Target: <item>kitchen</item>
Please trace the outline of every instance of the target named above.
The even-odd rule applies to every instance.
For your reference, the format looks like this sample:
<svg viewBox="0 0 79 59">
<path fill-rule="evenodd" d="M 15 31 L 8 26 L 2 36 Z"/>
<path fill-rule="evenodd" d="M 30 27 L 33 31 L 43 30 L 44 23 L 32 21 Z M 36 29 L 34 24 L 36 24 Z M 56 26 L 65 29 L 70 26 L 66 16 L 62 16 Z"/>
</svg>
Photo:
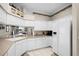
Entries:
<svg viewBox="0 0 79 59">
<path fill-rule="evenodd" d="M 26 56 L 30 55 L 28 56 L 33 56 L 33 53 L 29 53 L 32 51 L 37 50 L 35 51 L 42 49 L 49 49 L 46 51 L 44 50 L 45 52 L 39 53 L 41 52 L 36 53 L 35 56 L 38 56 L 43 54 L 44 53 L 44 57 L 45 55 L 50 56 L 72 56 L 72 39 L 71 35 L 72 31 L 71 33 L 72 27 L 71 29 L 72 25 L 71 27 L 72 19 L 72 4 L 70 3 L 45 3 L 47 4 L 41 3 L 23 3 L 25 4 L 21 3 L 1 3 L 0 6 L 0 55 L 3 56 Z M 48 7 L 45 7 L 46 6 Z M 47 52 L 48 51 L 50 52 Z"/>
</svg>

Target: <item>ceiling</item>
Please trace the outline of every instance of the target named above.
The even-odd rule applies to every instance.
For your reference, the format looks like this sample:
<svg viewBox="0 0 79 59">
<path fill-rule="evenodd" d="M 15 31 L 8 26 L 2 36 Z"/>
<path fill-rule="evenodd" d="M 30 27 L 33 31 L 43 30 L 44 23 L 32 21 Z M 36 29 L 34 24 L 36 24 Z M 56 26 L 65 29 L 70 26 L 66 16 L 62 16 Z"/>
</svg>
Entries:
<svg viewBox="0 0 79 59">
<path fill-rule="evenodd" d="M 49 15 L 49 16 L 54 14 L 60 10 L 68 6 L 69 5 L 71 4 L 69 3 L 15 3 L 15 5 L 25 8 L 27 10 L 29 10 L 27 11 L 33 13 L 34 12 L 42 14 Z"/>
</svg>

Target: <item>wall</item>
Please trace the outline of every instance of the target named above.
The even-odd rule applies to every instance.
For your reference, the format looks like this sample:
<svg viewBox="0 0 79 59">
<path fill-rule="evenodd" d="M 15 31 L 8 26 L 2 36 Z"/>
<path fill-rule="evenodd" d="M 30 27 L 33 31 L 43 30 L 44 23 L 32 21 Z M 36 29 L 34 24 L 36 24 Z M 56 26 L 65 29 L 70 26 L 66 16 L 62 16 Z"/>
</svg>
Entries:
<svg viewBox="0 0 79 59">
<path fill-rule="evenodd" d="M 54 20 L 59 20 L 60 18 L 64 18 L 66 16 L 71 16 L 72 12 L 72 7 L 71 7 L 67 9 L 51 17 L 51 18 L 54 22 Z"/>
<path fill-rule="evenodd" d="M 50 20 L 50 17 L 46 16 L 45 16 L 34 14 L 36 20 L 46 20 L 44 21 Z"/>
<path fill-rule="evenodd" d="M 24 17 L 24 19 L 31 20 L 33 20 L 38 21 L 36 20 L 41 21 L 46 21 L 50 20 L 50 17 L 46 16 L 39 15 L 35 14 L 26 14 Z"/>
<path fill-rule="evenodd" d="M 73 24 L 73 55 L 75 56 L 79 56 L 79 3 L 74 3 L 72 4 L 73 8 L 72 6 L 72 10 L 73 22 L 72 20 Z"/>
</svg>

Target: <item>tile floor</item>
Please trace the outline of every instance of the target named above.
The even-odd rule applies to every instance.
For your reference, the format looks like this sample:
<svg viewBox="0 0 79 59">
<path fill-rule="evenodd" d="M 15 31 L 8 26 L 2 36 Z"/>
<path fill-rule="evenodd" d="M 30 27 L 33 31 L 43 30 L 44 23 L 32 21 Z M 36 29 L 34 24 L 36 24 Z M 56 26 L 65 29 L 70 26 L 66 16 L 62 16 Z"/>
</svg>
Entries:
<svg viewBox="0 0 79 59">
<path fill-rule="evenodd" d="M 53 53 L 52 48 L 48 47 L 49 48 L 43 48 L 30 51 L 23 54 L 23 56 L 57 56 Z"/>
</svg>

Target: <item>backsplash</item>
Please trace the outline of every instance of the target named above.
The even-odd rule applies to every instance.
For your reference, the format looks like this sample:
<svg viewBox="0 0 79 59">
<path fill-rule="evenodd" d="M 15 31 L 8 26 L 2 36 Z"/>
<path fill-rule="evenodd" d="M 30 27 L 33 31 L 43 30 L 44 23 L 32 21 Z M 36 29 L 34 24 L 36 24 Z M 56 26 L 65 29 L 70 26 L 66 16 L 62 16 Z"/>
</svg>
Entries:
<svg viewBox="0 0 79 59">
<path fill-rule="evenodd" d="M 9 31 L 7 31 L 7 25 L 3 24 L 0 24 L 0 38 L 4 38 L 9 37 L 10 33 L 10 28 L 9 26 Z"/>
<path fill-rule="evenodd" d="M 0 32 L 0 38 L 6 38 L 13 37 L 26 36 L 52 36 L 53 32 L 52 30 L 48 30 L 38 31 L 34 31 L 34 27 L 30 27 L 29 25 L 29 27 L 17 26 L 9 25 L 1 24 L 0 29 L 1 27 Z"/>
<path fill-rule="evenodd" d="M 11 34 L 13 37 L 24 36 L 29 36 L 27 35 L 32 36 L 33 36 L 33 27 L 29 27 L 17 26 L 11 26 L 12 30 L 11 29 Z"/>
</svg>

